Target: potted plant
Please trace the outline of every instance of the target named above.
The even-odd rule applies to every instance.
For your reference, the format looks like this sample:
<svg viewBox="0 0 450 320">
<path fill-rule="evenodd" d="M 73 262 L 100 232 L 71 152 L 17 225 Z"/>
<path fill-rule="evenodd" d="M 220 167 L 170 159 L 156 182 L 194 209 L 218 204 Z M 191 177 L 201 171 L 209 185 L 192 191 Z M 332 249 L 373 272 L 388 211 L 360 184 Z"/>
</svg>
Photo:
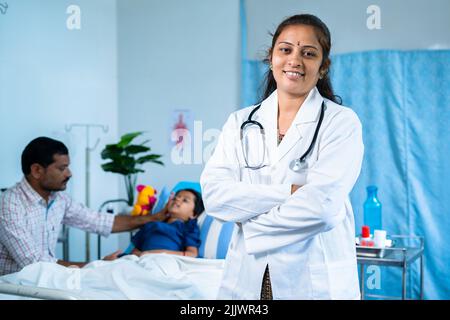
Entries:
<svg viewBox="0 0 450 320">
<path fill-rule="evenodd" d="M 120 174 L 124 176 L 127 195 L 127 202 L 129 206 L 133 206 L 137 178 L 137 174 L 145 172 L 142 168 L 142 164 L 149 162 L 164 165 L 164 164 L 160 159 L 161 155 L 150 153 L 151 148 L 146 146 L 149 141 L 149 139 L 139 144 L 131 144 L 134 139 L 144 133 L 142 132 L 134 132 L 123 135 L 118 143 L 114 144 L 107 144 L 101 153 L 101 158 L 104 160 L 110 160 L 110 161 L 101 165 L 102 169 L 107 172 L 112 172 Z"/>
</svg>

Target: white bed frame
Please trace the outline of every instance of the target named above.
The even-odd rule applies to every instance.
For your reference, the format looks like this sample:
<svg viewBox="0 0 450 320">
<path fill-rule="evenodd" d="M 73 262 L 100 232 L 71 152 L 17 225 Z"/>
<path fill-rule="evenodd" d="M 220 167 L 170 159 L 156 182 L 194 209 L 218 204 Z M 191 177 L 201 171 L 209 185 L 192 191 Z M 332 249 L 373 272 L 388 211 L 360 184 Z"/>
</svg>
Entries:
<svg viewBox="0 0 450 320">
<path fill-rule="evenodd" d="M 53 289 L 38 287 L 29 286 L 13 284 L 4 283 L 0 283 L 0 294 L 4 294 L 8 295 L 19 296 L 37 299 L 54 300 L 83 300 L 84 298 L 72 293 L 57 289 Z"/>
</svg>

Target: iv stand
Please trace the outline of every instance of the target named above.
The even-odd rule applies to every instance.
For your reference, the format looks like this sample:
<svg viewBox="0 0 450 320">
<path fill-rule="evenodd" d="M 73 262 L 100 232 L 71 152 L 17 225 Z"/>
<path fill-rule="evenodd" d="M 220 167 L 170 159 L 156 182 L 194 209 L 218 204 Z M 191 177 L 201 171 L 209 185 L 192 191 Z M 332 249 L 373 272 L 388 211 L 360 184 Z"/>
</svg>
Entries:
<svg viewBox="0 0 450 320">
<path fill-rule="evenodd" d="M 90 154 L 97 146 L 100 141 L 99 137 L 93 147 L 89 147 L 90 139 L 90 129 L 95 128 L 101 128 L 104 133 L 108 133 L 108 126 L 101 125 L 95 124 L 80 124 L 76 123 L 74 124 L 66 125 L 65 129 L 68 133 L 75 127 L 83 127 L 86 131 L 86 136 L 85 159 L 85 205 L 90 208 Z M 85 236 L 86 242 L 86 262 L 90 262 L 90 233 L 86 232 Z"/>
</svg>

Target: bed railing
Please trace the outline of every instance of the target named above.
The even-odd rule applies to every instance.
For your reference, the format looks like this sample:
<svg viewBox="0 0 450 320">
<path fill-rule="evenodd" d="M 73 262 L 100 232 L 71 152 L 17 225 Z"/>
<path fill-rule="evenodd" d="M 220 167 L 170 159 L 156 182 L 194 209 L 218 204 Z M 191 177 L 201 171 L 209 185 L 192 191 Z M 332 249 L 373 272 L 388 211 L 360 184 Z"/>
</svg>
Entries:
<svg viewBox="0 0 450 320">
<path fill-rule="evenodd" d="M 4 294 L 31 298 L 49 300 L 81 300 L 85 298 L 83 298 L 73 293 L 72 293 L 58 289 L 53 289 L 21 285 L 5 283 L 0 283 L 0 294 Z"/>
</svg>

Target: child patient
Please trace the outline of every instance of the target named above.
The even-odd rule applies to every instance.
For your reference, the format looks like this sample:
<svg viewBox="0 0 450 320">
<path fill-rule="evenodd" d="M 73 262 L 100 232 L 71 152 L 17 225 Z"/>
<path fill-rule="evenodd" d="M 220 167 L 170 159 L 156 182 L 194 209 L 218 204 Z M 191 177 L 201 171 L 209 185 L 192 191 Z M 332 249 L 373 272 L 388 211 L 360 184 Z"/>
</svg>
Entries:
<svg viewBox="0 0 450 320">
<path fill-rule="evenodd" d="M 131 253 L 139 256 L 149 253 L 166 253 L 194 257 L 198 257 L 198 249 L 200 245 L 200 235 L 199 228 L 197 224 L 197 218 L 204 210 L 203 202 L 200 194 L 192 189 L 184 189 L 177 192 L 168 202 L 164 209 L 157 214 L 166 216 L 165 220 L 161 221 L 147 223 L 133 236 L 131 240 L 135 248 Z"/>
</svg>

